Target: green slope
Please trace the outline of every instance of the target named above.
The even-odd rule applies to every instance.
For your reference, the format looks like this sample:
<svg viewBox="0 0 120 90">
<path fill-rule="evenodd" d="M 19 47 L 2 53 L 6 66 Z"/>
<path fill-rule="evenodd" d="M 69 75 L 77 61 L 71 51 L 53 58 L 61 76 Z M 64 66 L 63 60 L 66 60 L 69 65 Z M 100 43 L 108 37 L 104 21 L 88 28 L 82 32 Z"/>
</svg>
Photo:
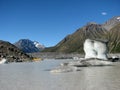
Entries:
<svg viewBox="0 0 120 90">
<path fill-rule="evenodd" d="M 107 36 L 107 37 L 109 41 L 109 52 L 112 53 L 120 53 L 120 24 L 117 25 L 110 30 Z"/>
</svg>

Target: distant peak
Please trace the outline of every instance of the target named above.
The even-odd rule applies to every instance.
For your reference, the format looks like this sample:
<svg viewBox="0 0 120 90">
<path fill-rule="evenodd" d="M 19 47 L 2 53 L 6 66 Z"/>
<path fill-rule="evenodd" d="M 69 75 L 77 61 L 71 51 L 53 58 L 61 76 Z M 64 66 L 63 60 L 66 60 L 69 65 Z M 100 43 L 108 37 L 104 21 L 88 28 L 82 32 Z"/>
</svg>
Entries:
<svg viewBox="0 0 120 90">
<path fill-rule="evenodd" d="M 120 21 L 120 16 L 116 16 L 114 17 L 110 20 L 113 20 L 117 22 Z"/>
<path fill-rule="evenodd" d="M 21 39 L 18 41 L 30 41 L 32 40 L 26 39 Z"/>
<path fill-rule="evenodd" d="M 16 46 L 23 51 L 27 53 L 39 52 L 45 48 L 45 46 L 40 44 L 38 41 L 32 41 L 28 39 L 20 39 L 19 41 L 14 44 Z"/>
<path fill-rule="evenodd" d="M 87 25 L 91 25 L 92 24 L 96 25 L 98 23 L 94 22 L 88 22 Z"/>
<path fill-rule="evenodd" d="M 19 39 L 22 40 L 30 40 L 28 39 Z"/>
</svg>

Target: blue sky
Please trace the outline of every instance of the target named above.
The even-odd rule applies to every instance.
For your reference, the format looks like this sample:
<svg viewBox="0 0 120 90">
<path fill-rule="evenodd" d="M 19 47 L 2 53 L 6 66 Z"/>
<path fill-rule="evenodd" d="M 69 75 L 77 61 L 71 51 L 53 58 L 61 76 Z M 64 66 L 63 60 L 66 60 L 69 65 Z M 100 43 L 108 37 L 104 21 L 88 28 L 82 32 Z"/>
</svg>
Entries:
<svg viewBox="0 0 120 90">
<path fill-rule="evenodd" d="M 119 16 L 120 14 L 120 0 L 0 0 L 0 40 L 4 40 L 13 43 L 19 40 L 20 39 L 26 39 L 35 40 L 48 47 L 50 46 L 54 46 L 55 45 L 65 37 L 66 35 L 71 34 L 74 32 L 79 28 L 85 25 L 87 24 L 85 23 L 92 22 L 103 23 L 114 16 Z"/>
</svg>

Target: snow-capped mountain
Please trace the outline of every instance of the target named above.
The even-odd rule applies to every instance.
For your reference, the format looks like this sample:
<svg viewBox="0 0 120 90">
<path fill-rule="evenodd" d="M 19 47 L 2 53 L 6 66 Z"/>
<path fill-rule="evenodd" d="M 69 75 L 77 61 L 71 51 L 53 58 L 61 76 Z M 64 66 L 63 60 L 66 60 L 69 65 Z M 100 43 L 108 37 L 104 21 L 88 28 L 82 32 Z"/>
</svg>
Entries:
<svg viewBox="0 0 120 90">
<path fill-rule="evenodd" d="M 45 48 L 45 46 L 40 44 L 40 43 L 36 41 L 32 41 L 28 39 L 20 39 L 19 41 L 14 44 L 14 45 L 26 53 L 28 53 L 39 52 Z"/>
<path fill-rule="evenodd" d="M 112 29 L 113 27 L 120 23 L 120 16 L 116 16 L 107 21 L 103 24 L 103 27 L 108 30 Z"/>
</svg>

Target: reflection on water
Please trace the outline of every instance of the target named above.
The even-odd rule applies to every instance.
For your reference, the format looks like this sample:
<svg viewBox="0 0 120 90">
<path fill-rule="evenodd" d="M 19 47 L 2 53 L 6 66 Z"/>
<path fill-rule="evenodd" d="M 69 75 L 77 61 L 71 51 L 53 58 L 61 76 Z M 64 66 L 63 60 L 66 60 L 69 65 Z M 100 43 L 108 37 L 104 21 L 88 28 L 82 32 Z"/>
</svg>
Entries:
<svg viewBox="0 0 120 90">
<path fill-rule="evenodd" d="M 117 65 L 117 63 L 113 66 L 95 67 L 83 67 L 82 66 L 81 71 L 76 72 L 60 73 L 51 73 L 48 71 L 47 70 L 55 67 L 61 62 L 63 62 L 63 60 L 44 60 L 43 62 L 35 63 L 20 63 L 6 64 L 0 65 L 0 90 L 120 90 L 120 66 L 119 62 Z"/>
</svg>

